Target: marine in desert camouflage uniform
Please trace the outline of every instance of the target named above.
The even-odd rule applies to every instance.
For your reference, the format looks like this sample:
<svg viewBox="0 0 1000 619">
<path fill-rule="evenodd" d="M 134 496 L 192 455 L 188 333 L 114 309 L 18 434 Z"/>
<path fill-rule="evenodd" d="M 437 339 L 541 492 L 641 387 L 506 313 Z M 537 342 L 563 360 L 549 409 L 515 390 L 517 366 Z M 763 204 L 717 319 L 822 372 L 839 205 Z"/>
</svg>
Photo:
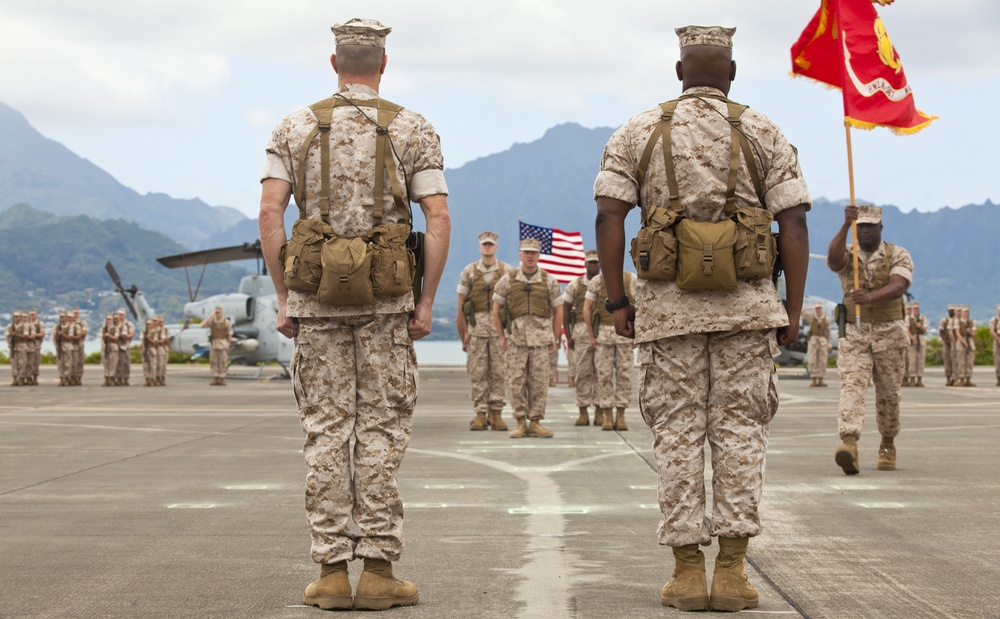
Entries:
<svg viewBox="0 0 1000 619">
<path fill-rule="evenodd" d="M 915 301 L 908 304 L 908 312 L 906 321 L 909 341 L 907 351 L 906 373 L 902 387 L 924 387 L 923 380 L 926 358 L 926 336 L 929 326 L 926 316 L 921 313 L 919 303 Z"/>
<path fill-rule="evenodd" d="M 594 349 L 589 346 L 588 325 L 583 316 L 583 309 L 587 292 L 587 283 L 600 272 L 600 264 L 596 250 L 585 251 L 586 273 L 569 282 L 563 292 L 563 330 L 567 337 L 567 356 L 570 360 L 579 416 L 575 422 L 575 426 L 585 426 L 590 424 L 589 407 L 595 404 L 596 390 L 596 373 L 594 365 Z M 595 409 L 594 426 L 603 426 L 603 409 Z"/>
<path fill-rule="evenodd" d="M 118 309 L 115 315 L 118 348 L 117 365 L 115 372 L 115 381 L 118 386 L 129 386 L 131 364 L 131 350 L 132 344 L 135 334 L 135 329 L 133 325 L 127 318 L 125 309 Z"/>
<path fill-rule="evenodd" d="M 461 273 L 457 290 L 458 298 L 457 327 L 464 350 L 467 354 L 467 368 L 471 385 L 471 396 L 475 417 L 470 423 L 470 430 L 479 431 L 491 427 L 495 430 L 508 430 L 502 418 L 502 410 L 505 405 L 505 387 L 504 356 L 499 347 L 499 339 L 492 317 L 492 295 L 496 284 L 503 275 L 512 270 L 510 265 L 496 259 L 498 234 L 491 231 L 484 231 L 478 235 L 481 259 L 466 266 Z"/>
<path fill-rule="evenodd" d="M 629 429 L 625 419 L 625 410 L 631 402 L 634 368 L 633 339 L 616 334 L 612 313 L 605 308 L 604 300 L 608 298 L 603 275 L 598 273 L 588 284 L 584 308 L 584 319 L 588 327 L 588 347 L 594 351 L 594 362 L 596 378 L 596 404 L 598 413 L 602 418 L 602 430 L 609 431 L 614 430 L 625 431 Z M 622 274 L 626 296 L 634 299 L 634 274 L 627 271 Z"/>
<path fill-rule="evenodd" d="M 114 322 L 114 315 L 109 313 L 105 317 L 105 321 L 100 329 L 99 334 L 102 343 L 101 354 L 102 367 L 104 376 L 104 381 L 102 386 L 116 386 L 117 384 L 115 373 L 117 369 L 118 361 L 118 329 Z"/>
<path fill-rule="evenodd" d="M 59 322 L 54 326 L 52 338 L 53 344 L 56 351 L 57 361 L 57 369 L 59 377 L 59 386 L 66 386 L 70 384 L 71 377 L 70 372 L 71 364 L 70 351 L 73 344 L 70 338 L 71 334 L 72 324 L 69 316 L 66 311 L 59 312 Z"/>
<path fill-rule="evenodd" d="M 25 374 L 24 379 L 28 385 L 37 385 L 40 366 L 41 348 L 45 333 L 44 324 L 37 318 L 37 309 L 30 309 L 27 320 L 24 324 L 22 332 L 29 343 L 26 349 L 25 366 L 24 370 Z"/>
<path fill-rule="evenodd" d="M 996 386 L 1000 386 L 1000 304 L 997 307 L 997 315 L 991 317 L 989 324 L 990 333 L 992 341 L 993 354 L 996 382 Z"/>
<path fill-rule="evenodd" d="M 22 386 L 21 380 L 23 371 L 23 356 L 19 344 L 19 339 L 22 320 L 22 311 L 15 310 L 12 314 L 12 321 L 7 326 L 5 330 L 5 336 L 10 356 L 10 364 L 12 379 L 11 386 Z"/>
<path fill-rule="evenodd" d="M 953 304 L 947 304 L 947 315 L 942 318 L 939 324 L 939 334 L 942 344 L 942 359 L 944 367 L 944 372 L 946 380 L 946 386 L 952 386 L 954 381 L 953 368 L 953 356 L 951 334 L 951 321 L 955 315 L 955 310 L 956 306 Z"/>
<path fill-rule="evenodd" d="M 551 368 L 549 355 L 557 345 L 562 324 L 562 291 L 556 279 L 537 266 L 541 245 L 537 239 L 526 238 L 520 241 L 520 267 L 502 277 L 497 283 L 493 298 L 493 320 L 499 335 L 500 348 L 506 355 L 505 369 L 509 393 L 517 426 L 510 433 L 511 438 L 535 437 L 550 438 L 554 433 L 540 424 L 545 415 Z M 510 332 L 505 331 L 500 312 L 506 306 L 510 314 Z"/>
<path fill-rule="evenodd" d="M 70 359 L 71 371 L 70 385 L 77 386 L 82 385 L 82 380 L 85 356 L 86 356 L 85 345 L 86 338 L 88 333 L 86 323 L 80 317 L 80 309 L 74 307 L 70 315 L 73 326 L 71 339 L 72 345 L 70 349 Z"/>
<path fill-rule="evenodd" d="M 826 372 L 829 348 L 830 326 L 830 318 L 824 315 L 822 303 L 816 303 L 812 314 L 809 318 L 809 337 L 807 347 L 808 370 L 811 378 L 811 387 L 826 387 L 824 380 Z"/>
<path fill-rule="evenodd" d="M 841 382 L 838 432 L 842 441 L 835 451 L 835 461 L 849 476 L 860 472 L 857 442 L 861 435 L 869 383 L 875 382 L 876 423 L 882 438 L 878 452 L 877 469 L 894 470 L 896 466 L 896 449 L 894 440 L 900 430 L 899 409 L 900 395 L 908 338 L 902 297 L 912 282 L 914 265 L 906 248 L 882 242 L 882 210 L 874 206 L 847 206 L 843 225 L 833 237 L 828 250 L 827 264 L 839 277 L 847 310 L 847 332 L 840 341 L 838 365 Z M 853 220 L 857 220 L 857 242 L 859 246 L 860 289 L 854 287 L 853 247 L 845 242 Z M 855 308 L 860 305 L 860 328 L 855 319 Z"/>
<path fill-rule="evenodd" d="M 952 345 L 953 367 L 953 378 L 952 385 L 962 387 L 973 387 L 977 386 L 972 381 L 972 375 L 974 367 L 976 344 L 974 339 L 976 327 L 975 321 L 969 319 L 969 306 L 959 304 L 956 308 L 956 316 L 949 321 L 950 334 Z"/>
<path fill-rule="evenodd" d="M 645 217 L 653 207 L 669 208 L 670 192 L 662 140 L 650 141 L 665 112 L 657 105 L 633 117 L 612 136 L 605 149 L 595 186 L 598 248 L 617 334 L 634 337 L 638 344 L 640 412 L 653 434 L 653 451 L 659 473 L 660 543 L 673 548 L 674 575 L 661 591 L 661 603 L 683 609 L 740 610 L 757 606 L 759 596 L 747 580 L 742 566 L 749 539 L 760 532 L 759 510 L 769 423 L 777 408 L 777 376 L 773 358 L 781 345 L 796 341 L 808 260 L 808 237 L 805 213 L 812 205 L 794 150 L 777 126 L 753 109 L 742 112 L 739 130 L 752 146 L 751 162 L 739 155 L 734 198 L 736 208 L 766 208 L 775 215 L 780 231 L 778 245 L 785 268 L 788 304 L 784 308 L 771 279 L 739 280 L 734 290 L 685 292 L 671 280 L 636 280 L 634 306 L 626 296 L 622 278 L 626 215 L 638 203 Z M 727 187 L 736 133 L 727 121 L 727 105 L 718 98 L 727 95 L 736 70 L 731 48 L 734 29 L 690 26 L 677 31 L 681 41 L 681 59 L 676 68 L 686 96 L 674 109 L 669 134 L 677 188 L 676 209 L 695 222 L 718 222 L 724 219 Z M 709 596 L 704 556 L 698 545 L 710 543 L 717 536 L 720 546 Z M 704 443 L 707 437 L 711 447 L 714 508 L 706 514 Z M 640 165 L 647 143 L 653 148 L 641 181 Z M 758 196 L 747 164 L 759 172 L 762 195 Z"/>
<path fill-rule="evenodd" d="M 164 319 L 162 315 L 156 315 L 154 319 L 153 346 L 154 353 L 153 386 L 164 386 L 169 354 L 169 332 L 164 323 Z"/>
<path fill-rule="evenodd" d="M 333 27 L 338 47 L 331 61 L 338 76 L 338 96 L 352 103 L 332 109 L 333 121 L 329 133 L 329 178 L 321 178 L 321 135 L 304 147 L 305 138 L 317 127 L 317 118 L 309 108 L 291 114 L 279 123 L 268 142 L 259 221 L 264 254 L 274 282 L 279 303 L 277 331 L 296 340 L 292 363 L 293 385 L 306 438 L 303 451 L 309 468 L 306 483 L 306 509 L 312 537 L 312 559 L 321 565 L 321 577 L 306 588 L 303 602 L 325 608 L 379 609 L 418 603 L 417 587 L 394 578 L 391 564 L 402 554 L 403 505 L 395 478 L 410 438 L 418 378 L 413 342 L 431 333 L 431 310 L 448 251 L 450 227 L 443 159 L 437 134 L 423 116 L 403 108 L 381 133 L 391 140 L 384 177 L 375 179 L 376 126 L 380 79 L 386 65 L 385 38 L 390 29 L 375 21 L 354 19 Z M 329 224 L 335 235 L 361 237 L 375 225 L 376 179 L 386 187 L 381 196 L 382 223 L 402 223 L 408 219 L 409 201 L 419 202 L 426 221 L 423 283 L 419 301 L 409 292 L 400 296 L 376 296 L 374 305 L 321 305 L 314 294 L 286 290 L 278 256 L 286 238 L 283 217 L 293 191 L 299 197 L 300 217 L 320 221 L 322 196 L 329 184 Z M 363 557 L 365 566 L 352 599 L 346 561 Z M 399 179 L 399 208 L 390 189 L 393 178 Z M 358 530 L 347 527 L 352 519 Z M 304 186 L 298 186 L 301 171 Z"/>
<path fill-rule="evenodd" d="M 209 329 L 210 349 L 210 362 L 212 377 L 211 386 L 225 386 L 228 362 L 228 355 L 232 342 L 233 332 L 231 321 L 223 315 L 223 310 L 222 306 L 216 306 L 212 314 L 200 323 L 200 327 Z"/>
</svg>

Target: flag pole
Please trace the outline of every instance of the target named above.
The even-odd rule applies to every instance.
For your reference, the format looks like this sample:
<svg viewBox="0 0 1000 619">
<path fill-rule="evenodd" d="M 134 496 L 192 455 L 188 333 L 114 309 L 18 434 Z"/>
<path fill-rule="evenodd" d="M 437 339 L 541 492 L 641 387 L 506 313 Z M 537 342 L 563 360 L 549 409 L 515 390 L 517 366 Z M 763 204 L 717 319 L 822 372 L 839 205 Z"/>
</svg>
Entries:
<svg viewBox="0 0 1000 619">
<path fill-rule="evenodd" d="M 848 168 L 849 180 L 850 202 L 850 206 L 856 206 L 855 199 L 855 188 L 853 168 L 853 160 L 850 123 L 845 119 L 845 124 Z M 859 264 L 859 246 L 857 232 L 857 218 L 852 221 L 851 229 L 852 241 L 852 253 L 854 280 L 854 289 L 860 289 Z M 860 332 L 861 305 L 855 304 L 856 326 Z"/>
</svg>

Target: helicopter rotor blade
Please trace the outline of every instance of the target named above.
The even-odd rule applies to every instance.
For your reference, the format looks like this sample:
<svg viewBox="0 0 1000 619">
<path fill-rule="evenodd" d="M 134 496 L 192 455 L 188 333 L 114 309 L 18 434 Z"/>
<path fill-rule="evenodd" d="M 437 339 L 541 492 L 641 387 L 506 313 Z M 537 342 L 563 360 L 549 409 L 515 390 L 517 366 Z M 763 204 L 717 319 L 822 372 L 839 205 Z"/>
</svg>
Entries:
<svg viewBox="0 0 1000 619">
<path fill-rule="evenodd" d="M 110 261 L 106 262 L 106 270 L 114 283 L 117 291 L 122 297 L 126 305 L 134 318 L 138 321 L 138 315 L 134 306 L 133 299 L 138 290 L 136 286 L 132 286 L 131 288 L 126 290 L 122 285 L 120 277 Z M 128 296 L 131 292 L 132 297 Z"/>
</svg>

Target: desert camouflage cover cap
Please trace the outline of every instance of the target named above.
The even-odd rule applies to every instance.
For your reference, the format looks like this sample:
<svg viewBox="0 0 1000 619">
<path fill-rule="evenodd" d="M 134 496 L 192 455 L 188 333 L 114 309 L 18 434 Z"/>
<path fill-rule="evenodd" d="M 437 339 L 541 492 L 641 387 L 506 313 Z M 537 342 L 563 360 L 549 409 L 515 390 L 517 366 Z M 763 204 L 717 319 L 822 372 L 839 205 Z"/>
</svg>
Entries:
<svg viewBox="0 0 1000 619">
<path fill-rule="evenodd" d="M 519 248 L 522 251 L 529 251 L 540 252 L 541 248 L 541 242 L 537 239 L 529 238 L 525 238 L 520 241 Z"/>
<path fill-rule="evenodd" d="M 494 232 L 490 231 L 485 231 L 478 234 L 478 239 L 480 243 L 489 243 L 496 244 L 498 239 L 498 234 Z"/>
<path fill-rule="evenodd" d="M 596 250 L 587 250 L 585 253 L 585 262 L 599 262 L 598 254 Z"/>
<path fill-rule="evenodd" d="M 336 45 L 357 45 L 384 48 L 386 36 L 391 32 L 391 28 L 371 19 L 353 18 L 341 24 L 336 24 L 331 27 L 336 39 Z"/>
<path fill-rule="evenodd" d="M 858 206 L 858 211 L 857 224 L 877 224 L 882 222 L 882 208 L 877 206 L 865 205 L 863 206 Z"/>
<path fill-rule="evenodd" d="M 691 25 L 674 29 L 679 39 L 679 45 L 682 49 L 688 46 L 695 45 L 708 45 L 722 47 L 732 49 L 732 37 L 736 30 L 736 27 L 706 26 L 697 26 Z"/>
</svg>

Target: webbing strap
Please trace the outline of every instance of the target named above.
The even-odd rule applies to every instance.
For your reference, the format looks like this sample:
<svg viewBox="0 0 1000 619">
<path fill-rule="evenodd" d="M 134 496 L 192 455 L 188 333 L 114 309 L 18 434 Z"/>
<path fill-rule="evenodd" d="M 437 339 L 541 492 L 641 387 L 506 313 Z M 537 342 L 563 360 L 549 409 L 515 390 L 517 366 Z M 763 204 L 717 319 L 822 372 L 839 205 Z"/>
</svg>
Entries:
<svg viewBox="0 0 1000 619">
<path fill-rule="evenodd" d="M 317 124 L 306 137 L 300 150 L 295 197 L 301 219 L 305 219 L 305 164 L 314 138 L 320 134 L 320 167 L 321 183 L 319 205 L 322 221 L 329 224 L 330 190 L 330 156 L 329 133 L 332 122 L 333 109 L 340 106 L 373 107 L 377 109 L 376 133 L 374 214 L 376 226 L 380 224 L 383 215 L 382 206 L 384 191 L 384 176 L 388 173 L 395 205 L 409 225 L 413 221 L 403 197 L 389 140 L 388 127 L 403 108 L 384 99 L 353 101 L 345 97 L 337 95 L 318 102 L 309 107 L 317 118 Z"/>
<path fill-rule="evenodd" d="M 650 164 L 653 148 L 657 140 L 661 142 L 668 185 L 669 197 L 669 208 L 677 213 L 681 211 L 678 188 L 673 160 L 670 136 L 673 115 L 679 100 L 694 98 L 701 99 L 706 97 L 726 102 L 728 114 L 725 118 L 731 127 L 731 154 L 727 184 L 725 208 L 727 216 L 732 216 L 735 211 L 735 193 L 741 153 L 746 161 L 756 195 L 764 207 L 761 179 L 751 148 L 749 141 L 740 128 L 740 117 L 748 107 L 731 101 L 722 96 L 706 93 L 698 95 L 687 95 L 659 104 L 662 111 L 660 121 L 650 136 L 640 160 L 637 175 L 640 187 L 642 186 Z"/>
</svg>

